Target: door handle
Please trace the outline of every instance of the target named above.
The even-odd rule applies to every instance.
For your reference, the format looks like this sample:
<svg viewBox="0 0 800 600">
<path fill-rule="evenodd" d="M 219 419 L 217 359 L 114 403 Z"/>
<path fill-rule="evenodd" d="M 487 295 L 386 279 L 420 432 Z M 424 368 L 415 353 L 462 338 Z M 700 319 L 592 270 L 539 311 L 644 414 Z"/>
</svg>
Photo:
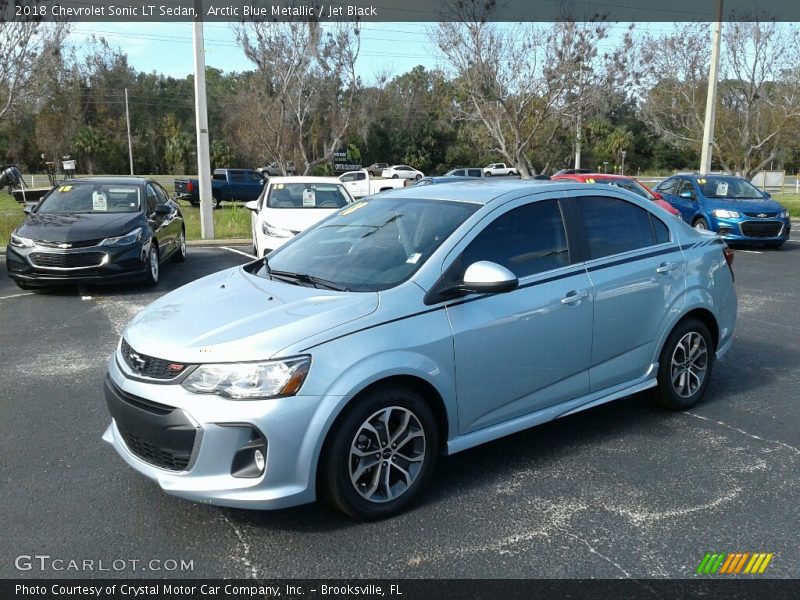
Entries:
<svg viewBox="0 0 800 600">
<path fill-rule="evenodd" d="M 656 270 L 657 273 L 662 274 L 666 274 L 670 272 L 676 268 L 676 263 L 669 262 L 665 262 L 660 265 Z"/>
<path fill-rule="evenodd" d="M 577 303 L 584 299 L 586 299 L 590 294 L 586 291 L 579 292 L 575 291 L 570 291 L 561 301 L 562 304 L 569 305 Z"/>
</svg>

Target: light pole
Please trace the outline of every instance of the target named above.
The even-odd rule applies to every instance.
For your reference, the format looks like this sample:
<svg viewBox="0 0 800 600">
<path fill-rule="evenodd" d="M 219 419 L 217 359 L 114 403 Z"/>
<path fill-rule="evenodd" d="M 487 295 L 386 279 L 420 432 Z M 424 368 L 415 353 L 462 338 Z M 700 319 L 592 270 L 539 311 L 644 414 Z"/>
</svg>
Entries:
<svg viewBox="0 0 800 600">
<path fill-rule="evenodd" d="M 608 161 L 603 161 L 603 172 L 606 173 L 607 173 L 607 171 Z"/>
<path fill-rule="evenodd" d="M 205 66 L 203 28 L 203 21 L 195 21 L 193 25 L 194 73 L 195 101 L 195 114 L 197 149 L 198 183 L 199 190 L 201 239 L 214 239 L 214 228 L 212 202 L 212 191 L 209 149 L 208 120 L 206 98 Z"/>
<path fill-rule="evenodd" d="M 624 166 L 625 158 L 627 153 L 626 150 L 621 150 L 621 158 L 622 156 L 621 165 L 621 170 L 620 174 L 624 176 Z"/>
<path fill-rule="evenodd" d="M 717 93 L 717 73 L 719 66 L 720 42 L 722 25 L 723 5 L 723 0 L 718 0 L 717 7 L 717 19 L 713 32 L 707 96 L 703 136 L 701 152 L 700 174 L 706 174 L 710 172 L 711 166 L 715 120 L 715 112 Z"/>
</svg>

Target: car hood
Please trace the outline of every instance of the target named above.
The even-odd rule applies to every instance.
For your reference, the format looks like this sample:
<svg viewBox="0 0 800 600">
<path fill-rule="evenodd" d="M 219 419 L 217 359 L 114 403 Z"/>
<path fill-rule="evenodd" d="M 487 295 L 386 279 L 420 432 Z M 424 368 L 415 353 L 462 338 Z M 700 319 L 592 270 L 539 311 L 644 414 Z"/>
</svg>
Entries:
<svg viewBox="0 0 800 600">
<path fill-rule="evenodd" d="M 259 216 L 259 220 L 264 221 L 275 227 L 289 230 L 295 232 L 301 232 L 315 224 L 340 209 L 336 208 L 329 209 L 325 208 L 308 208 L 304 209 L 282 208 L 277 209 L 265 208 Z"/>
<path fill-rule="evenodd" d="M 141 225 L 141 214 L 137 213 L 83 214 L 34 213 L 30 214 L 19 228 L 17 234 L 26 238 L 45 241 L 71 243 L 94 240 L 123 235 Z"/>
<path fill-rule="evenodd" d="M 361 318 L 375 311 L 378 305 L 378 293 L 349 293 L 299 286 L 254 276 L 238 266 L 203 278 L 165 295 L 145 308 L 129 323 L 124 334 L 126 340 L 137 351 L 148 355 L 186 363 L 248 361 L 266 359 L 274 356 L 282 350 L 309 337 Z"/>
<path fill-rule="evenodd" d="M 712 209 L 715 208 L 733 210 L 743 212 L 779 212 L 784 210 L 784 207 L 776 201 L 770 198 L 740 200 L 711 198 L 713 199 L 707 199 Z"/>
</svg>

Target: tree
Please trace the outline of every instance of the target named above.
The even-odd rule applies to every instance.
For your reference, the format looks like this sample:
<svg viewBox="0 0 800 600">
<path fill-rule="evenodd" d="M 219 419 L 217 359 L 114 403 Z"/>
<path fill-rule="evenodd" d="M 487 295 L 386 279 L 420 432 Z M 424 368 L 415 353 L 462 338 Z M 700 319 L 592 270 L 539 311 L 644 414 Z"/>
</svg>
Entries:
<svg viewBox="0 0 800 600">
<path fill-rule="evenodd" d="M 94 174 L 94 158 L 102 151 L 103 145 L 103 140 L 99 132 L 95 128 L 89 127 L 83 127 L 79 132 L 73 142 L 73 146 L 80 156 L 85 157 L 87 173 L 91 175 Z"/>
<path fill-rule="evenodd" d="M 265 159 L 280 163 L 282 170 L 290 159 L 303 165 L 303 172 L 307 174 L 316 166 L 329 161 L 344 142 L 353 115 L 359 82 L 355 74 L 355 64 L 360 46 L 359 30 L 354 23 L 326 24 L 325 31 L 317 20 L 296 22 L 249 22 L 236 27 L 237 40 L 247 56 L 259 69 L 261 89 L 257 90 L 258 113 L 248 115 L 251 120 L 249 126 L 261 130 Z"/>
<path fill-rule="evenodd" d="M 583 89 L 595 78 L 591 67 L 597 56 L 597 43 L 605 37 L 605 26 L 597 23 L 576 23 L 567 19 L 549 25 L 529 23 L 508 25 L 489 22 L 496 4 L 480 0 L 459 0 L 452 3 L 453 21 L 440 23 L 435 32 L 435 42 L 453 71 L 460 94 L 453 101 L 453 110 L 457 118 L 483 126 L 494 144 L 492 150 L 514 165 L 525 178 L 534 173 L 530 157 L 536 145 L 549 146 L 559 133 L 559 120 L 571 114 L 579 118 L 583 111 L 576 109 L 584 103 Z"/>
<path fill-rule="evenodd" d="M 210 161 L 212 170 L 219 168 L 228 168 L 232 166 L 234 159 L 234 155 L 233 151 L 226 141 L 220 139 L 216 139 L 210 143 Z"/>
<path fill-rule="evenodd" d="M 798 29 L 793 24 L 754 21 L 750 22 L 733 21 L 724 24 L 715 130 L 713 141 L 714 158 L 728 171 L 740 171 L 747 179 L 781 156 L 790 143 L 796 139 L 800 118 L 800 71 L 797 66 L 800 56 Z M 650 90 L 641 109 L 642 118 L 666 141 L 674 146 L 699 151 L 702 141 L 709 61 L 709 37 L 707 24 L 687 24 L 679 27 L 674 33 L 655 39 L 648 37 L 642 42 L 644 59 L 649 71 Z"/>
<path fill-rule="evenodd" d="M 0 121 L 8 115 L 15 105 L 35 92 L 36 77 L 37 72 L 45 68 L 49 62 L 60 54 L 63 42 L 68 30 L 64 24 L 44 24 L 32 21 L 13 22 L 0 22 Z M 5 10 L 5 2 L 0 7 Z"/>
<path fill-rule="evenodd" d="M 182 127 L 173 114 L 168 114 L 164 121 L 163 126 L 165 142 L 165 157 L 168 164 L 173 173 L 182 174 L 187 172 L 187 165 L 192 148 L 192 142 L 191 138 Z"/>
</svg>

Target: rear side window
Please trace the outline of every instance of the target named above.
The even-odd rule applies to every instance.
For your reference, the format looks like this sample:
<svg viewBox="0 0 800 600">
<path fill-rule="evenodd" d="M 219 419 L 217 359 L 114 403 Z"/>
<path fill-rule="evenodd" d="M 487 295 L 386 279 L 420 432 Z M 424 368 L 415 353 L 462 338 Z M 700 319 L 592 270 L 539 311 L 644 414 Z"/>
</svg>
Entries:
<svg viewBox="0 0 800 600">
<path fill-rule="evenodd" d="M 462 255 L 461 262 L 464 268 L 477 261 L 489 261 L 497 263 L 509 269 L 519 278 L 564 266 L 569 264 L 569 254 L 563 220 L 559 205 L 556 200 L 534 202 L 512 210 L 500 216 L 491 223 L 471 242 Z"/>
<path fill-rule="evenodd" d="M 668 241 L 669 233 L 665 225 L 657 219 L 651 220 L 651 214 L 644 209 L 630 202 L 616 198 L 606 197 L 580 197 L 578 201 L 578 209 L 581 215 L 590 259 L 596 259 L 654 245 Z"/>
</svg>

